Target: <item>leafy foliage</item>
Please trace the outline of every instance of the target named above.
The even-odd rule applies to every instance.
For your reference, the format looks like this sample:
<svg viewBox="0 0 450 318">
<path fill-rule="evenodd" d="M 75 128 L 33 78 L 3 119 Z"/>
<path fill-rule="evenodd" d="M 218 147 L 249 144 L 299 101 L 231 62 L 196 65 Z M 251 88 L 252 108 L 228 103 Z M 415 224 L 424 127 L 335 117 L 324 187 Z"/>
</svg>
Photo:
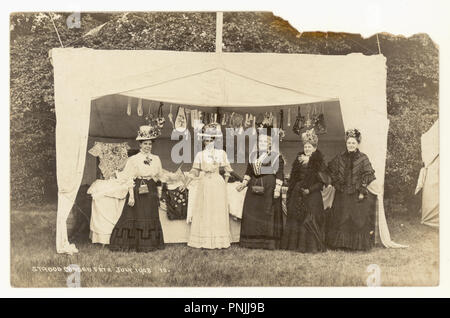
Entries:
<svg viewBox="0 0 450 318">
<path fill-rule="evenodd" d="M 61 45 L 54 27 L 54 23 L 64 46 L 85 47 L 100 49 L 144 49 L 211 52 L 215 50 L 215 13 L 178 12 L 174 13 L 161 12 L 139 13 L 81 13 L 81 28 L 67 28 L 66 20 L 69 14 L 19 13 L 11 15 L 11 41 L 10 45 L 11 79 L 11 204 L 37 203 L 55 199 L 56 191 L 55 145 L 54 138 L 55 126 L 53 72 L 48 56 L 48 50 Z M 426 34 L 419 34 L 409 38 L 379 34 L 381 51 L 387 58 L 387 93 L 388 111 L 390 122 L 385 190 L 387 196 L 394 196 L 397 201 L 407 201 L 411 198 L 421 164 L 420 151 L 420 137 L 438 117 L 438 49 Z M 282 19 L 266 12 L 235 12 L 224 14 L 223 39 L 225 52 L 267 52 L 344 55 L 357 52 L 369 55 L 379 53 L 375 36 L 365 39 L 356 34 L 323 32 L 310 32 L 300 33 Z"/>
</svg>

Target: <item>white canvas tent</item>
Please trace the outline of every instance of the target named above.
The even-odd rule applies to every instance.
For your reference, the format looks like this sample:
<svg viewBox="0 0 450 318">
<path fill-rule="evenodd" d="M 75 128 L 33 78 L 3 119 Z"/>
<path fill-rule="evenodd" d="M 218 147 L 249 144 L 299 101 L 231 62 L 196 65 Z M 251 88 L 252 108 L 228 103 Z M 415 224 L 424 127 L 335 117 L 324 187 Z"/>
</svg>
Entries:
<svg viewBox="0 0 450 318">
<path fill-rule="evenodd" d="M 422 135 L 421 140 L 422 159 L 424 166 L 421 170 L 416 190 L 416 194 L 422 189 L 422 205 L 421 209 L 422 217 L 421 223 L 427 225 L 437 227 L 439 226 L 439 121 L 436 121 L 428 131 Z"/>
<path fill-rule="evenodd" d="M 391 241 L 384 214 L 383 195 L 388 125 L 386 105 L 386 59 L 383 55 L 370 56 L 351 54 L 346 56 L 258 53 L 220 53 L 153 51 L 95 50 L 84 48 L 57 48 L 50 51 L 54 70 L 56 117 L 56 145 L 58 196 L 56 247 L 58 252 L 63 253 L 69 248 L 66 221 L 72 207 L 83 177 L 89 133 L 92 100 L 112 94 L 119 94 L 152 100 L 203 107 L 218 107 L 234 109 L 245 107 L 249 110 L 263 106 L 272 107 L 339 100 L 345 129 L 356 127 L 361 129 L 363 137 L 361 148 L 370 158 L 376 173 L 377 180 L 370 185 L 370 190 L 378 195 L 377 221 L 381 243 L 387 247 L 403 247 Z"/>
</svg>

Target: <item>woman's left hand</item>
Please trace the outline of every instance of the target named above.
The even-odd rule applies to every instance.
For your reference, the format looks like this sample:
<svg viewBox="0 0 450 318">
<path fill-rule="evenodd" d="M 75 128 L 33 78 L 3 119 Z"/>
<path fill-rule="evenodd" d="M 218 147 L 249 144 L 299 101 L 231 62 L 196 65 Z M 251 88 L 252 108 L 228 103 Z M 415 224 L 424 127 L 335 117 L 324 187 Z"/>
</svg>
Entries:
<svg viewBox="0 0 450 318">
<path fill-rule="evenodd" d="M 364 194 L 360 193 L 358 197 L 359 200 L 363 200 L 364 198 Z"/>
</svg>

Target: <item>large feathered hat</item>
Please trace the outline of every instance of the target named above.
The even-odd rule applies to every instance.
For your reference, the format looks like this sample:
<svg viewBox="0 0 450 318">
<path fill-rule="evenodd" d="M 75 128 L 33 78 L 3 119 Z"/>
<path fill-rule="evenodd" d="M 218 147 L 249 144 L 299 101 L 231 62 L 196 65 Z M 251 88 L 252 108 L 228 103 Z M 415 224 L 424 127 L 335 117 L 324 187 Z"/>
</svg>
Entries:
<svg viewBox="0 0 450 318">
<path fill-rule="evenodd" d="M 354 128 L 350 129 L 345 132 L 345 140 L 348 140 L 350 138 L 355 138 L 358 143 L 362 142 L 361 141 L 361 133 L 358 129 Z"/>
<path fill-rule="evenodd" d="M 215 122 L 204 125 L 202 128 L 202 132 L 198 134 L 199 136 L 208 137 L 222 137 L 222 134 L 221 125 Z"/>
<path fill-rule="evenodd" d="M 305 131 L 301 136 L 303 144 L 309 143 L 315 147 L 317 146 L 318 142 L 318 137 L 315 132 L 314 128 Z"/>
<path fill-rule="evenodd" d="M 145 140 L 149 140 L 158 138 L 161 134 L 161 130 L 159 126 L 157 125 L 143 125 L 139 127 L 139 129 L 136 140 L 140 141 Z"/>
</svg>

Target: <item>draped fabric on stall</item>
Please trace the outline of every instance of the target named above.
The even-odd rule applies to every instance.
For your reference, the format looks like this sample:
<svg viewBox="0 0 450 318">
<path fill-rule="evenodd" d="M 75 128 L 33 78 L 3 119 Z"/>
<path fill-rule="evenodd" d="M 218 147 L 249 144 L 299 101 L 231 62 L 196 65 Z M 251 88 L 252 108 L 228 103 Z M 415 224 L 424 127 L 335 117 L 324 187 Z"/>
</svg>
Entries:
<svg viewBox="0 0 450 318">
<path fill-rule="evenodd" d="M 386 105 L 386 59 L 383 55 L 367 56 L 360 54 L 350 54 L 346 56 L 335 56 L 263 53 L 209 53 L 199 52 L 100 50 L 81 48 L 55 48 L 50 53 L 54 69 L 56 119 L 56 148 L 58 191 L 57 232 L 56 243 L 57 251 L 62 253 L 71 249 L 67 236 L 66 221 L 74 202 L 83 175 L 89 130 L 91 103 L 93 99 L 112 94 L 120 94 L 133 97 L 201 107 L 221 107 L 231 110 L 246 107 L 250 111 L 262 106 L 273 108 L 284 105 L 292 105 L 339 100 L 345 128 L 360 127 L 364 140 L 360 150 L 368 155 L 376 172 L 377 180 L 369 188 L 378 195 L 379 236 L 386 247 L 401 247 L 391 241 L 384 214 L 383 196 L 388 124 Z"/>
</svg>

